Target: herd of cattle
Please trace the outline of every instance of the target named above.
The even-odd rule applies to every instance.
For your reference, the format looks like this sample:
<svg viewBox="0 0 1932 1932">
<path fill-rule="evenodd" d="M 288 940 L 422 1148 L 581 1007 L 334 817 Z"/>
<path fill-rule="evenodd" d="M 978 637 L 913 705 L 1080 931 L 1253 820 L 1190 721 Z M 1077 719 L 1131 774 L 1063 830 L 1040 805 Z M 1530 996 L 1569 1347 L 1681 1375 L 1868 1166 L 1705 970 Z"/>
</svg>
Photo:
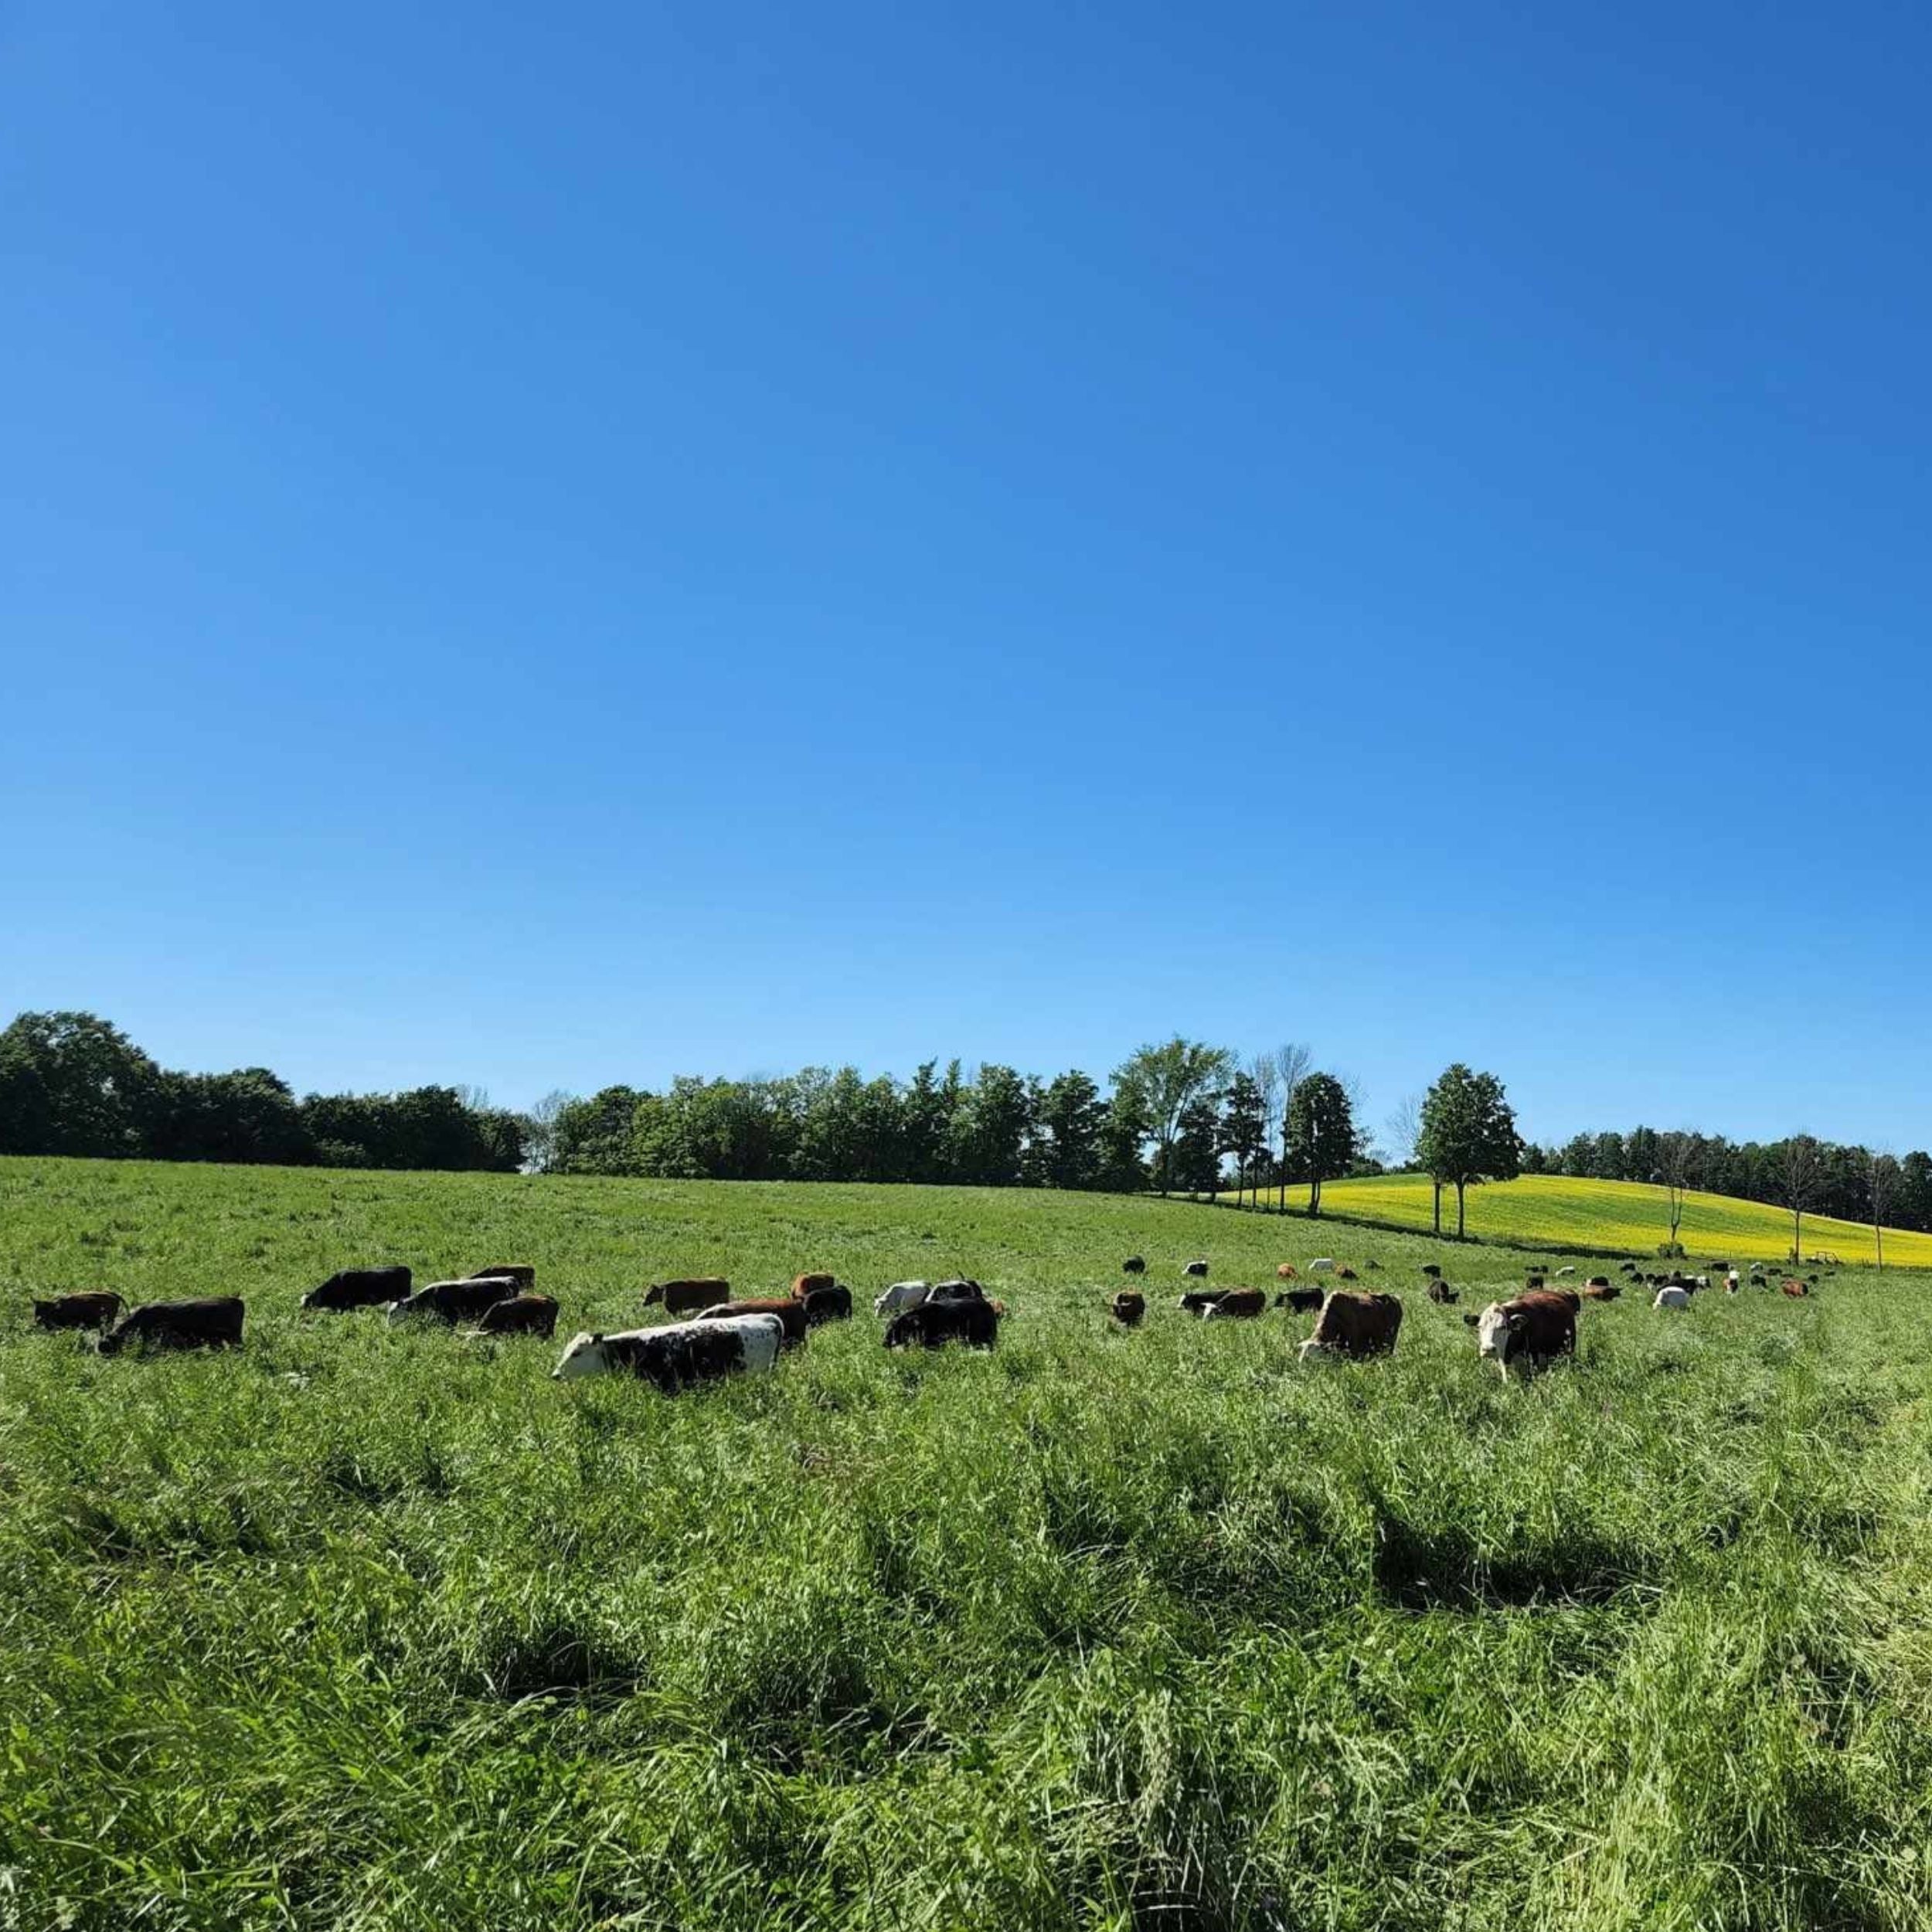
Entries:
<svg viewBox="0 0 1932 1932">
<path fill-rule="evenodd" d="M 828 1272 L 799 1274 L 787 1296 L 733 1300 L 727 1280 L 699 1277 L 651 1284 L 642 1302 L 674 1318 L 667 1325 L 575 1335 L 553 1372 L 557 1380 L 621 1373 L 648 1380 L 668 1393 L 734 1372 L 768 1369 L 822 1323 L 851 1318 L 852 1291 Z M 553 1337 L 559 1309 L 554 1298 L 536 1292 L 533 1267 L 503 1264 L 415 1289 L 407 1266 L 342 1270 L 301 1298 L 304 1311 L 338 1312 L 380 1307 L 390 1322 L 473 1323 L 474 1335 Z M 83 1292 L 34 1303 L 35 1322 L 43 1328 L 95 1330 L 100 1354 L 112 1355 L 133 1345 L 154 1349 L 240 1346 L 245 1304 L 236 1295 L 148 1304 L 124 1314 L 119 1295 Z M 1577 1320 L 1584 1301 L 1617 1299 L 1623 1287 L 1600 1274 L 1575 1287 L 1549 1285 L 1577 1273 L 1570 1265 L 1528 1274 L 1522 1292 L 1462 1318 L 1475 1331 L 1479 1358 L 1495 1362 L 1506 1380 L 1514 1366 L 1526 1372 L 1574 1351 Z M 1006 1307 L 970 1278 L 896 1282 L 872 1302 L 887 1348 L 995 1345 Z M 1372 1357 L 1394 1351 L 1403 1314 L 1400 1298 L 1384 1291 L 1310 1286 L 1278 1289 L 1273 1306 L 1316 1318 L 1298 1355 L 1303 1362 Z M 1621 1265 L 1631 1286 L 1651 1291 L 1654 1308 L 1679 1311 L 1717 1284 L 1736 1294 L 1747 1281 L 1730 1263 L 1715 1260 L 1704 1273 L 1642 1273 L 1632 1261 Z M 1179 1308 L 1206 1320 L 1254 1319 L 1267 1312 L 1270 1297 L 1260 1287 L 1206 1288 L 1207 1260 L 1186 1263 Z M 1278 1279 L 1293 1284 L 1303 1272 L 1354 1283 L 1357 1271 L 1329 1257 L 1279 1266 Z M 1114 1295 L 1109 1313 L 1121 1328 L 1139 1327 L 1148 1311 L 1145 1292 L 1129 1288 Z M 1454 1305 L 1460 1297 L 1433 1264 L 1422 1269 L 1425 1294 L 1437 1304 Z M 1785 1296 L 1804 1297 L 1818 1277 L 1781 1281 Z M 1137 1255 L 1121 1264 L 1126 1274 L 1145 1277 L 1146 1260 Z M 1769 1286 L 1767 1270 L 1753 1264 L 1748 1281 Z"/>
</svg>

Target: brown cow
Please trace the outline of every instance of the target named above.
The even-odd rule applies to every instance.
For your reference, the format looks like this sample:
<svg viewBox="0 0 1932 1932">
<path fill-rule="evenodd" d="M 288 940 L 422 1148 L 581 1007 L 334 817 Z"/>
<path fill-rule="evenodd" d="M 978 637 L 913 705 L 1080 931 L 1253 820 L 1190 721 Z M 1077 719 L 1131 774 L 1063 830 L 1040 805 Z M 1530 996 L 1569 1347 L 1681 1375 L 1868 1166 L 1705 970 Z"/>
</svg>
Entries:
<svg viewBox="0 0 1932 1932">
<path fill-rule="evenodd" d="M 808 1330 L 806 1303 L 787 1297 L 730 1301 L 710 1304 L 701 1309 L 695 1318 L 699 1321 L 729 1319 L 740 1316 L 767 1314 L 780 1318 L 785 1346 L 802 1344 Z"/>
<path fill-rule="evenodd" d="M 549 1296 L 526 1292 L 495 1303 L 482 1313 L 476 1332 L 483 1335 L 536 1335 L 547 1339 L 553 1335 L 558 1311 L 557 1301 Z"/>
<path fill-rule="evenodd" d="M 100 1354 L 113 1355 L 132 1343 L 158 1349 L 242 1345 L 244 1305 L 240 1298 L 229 1296 L 145 1304 L 132 1311 L 99 1342 Z"/>
<path fill-rule="evenodd" d="M 793 1298 L 801 1301 L 815 1291 L 831 1289 L 837 1285 L 836 1277 L 830 1272 L 813 1272 L 798 1274 L 794 1279 L 791 1291 Z"/>
<path fill-rule="evenodd" d="M 1782 1283 L 1782 1291 L 1784 1295 L 1795 1298 L 1808 1297 L 1810 1291 L 1807 1283 L 1787 1278 Z"/>
<path fill-rule="evenodd" d="M 1277 1279 L 1287 1281 L 1297 1279 L 1297 1270 L 1293 1264 L 1285 1262 L 1277 1265 Z"/>
<path fill-rule="evenodd" d="M 1586 1285 L 1580 1293 L 1583 1298 L 1601 1301 L 1608 1301 L 1618 1298 L 1621 1291 L 1620 1287 L 1607 1282 L 1593 1282 Z"/>
<path fill-rule="evenodd" d="M 721 1277 L 694 1277 L 651 1284 L 644 1297 L 644 1306 L 662 1305 L 672 1317 L 681 1317 L 730 1300 L 730 1282 Z"/>
<path fill-rule="evenodd" d="M 1573 1294 L 1543 1291 L 1528 1291 L 1507 1303 L 1492 1303 L 1479 1315 L 1464 1318 L 1477 1330 L 1479 1356 L 1495 1362 L 1504 1379 L 1508 1380 L 1511 1362 L 1520 1362 L 1527 1372 L 1559 1355 L 1574 1353 L 1577 1300 Z"/>
<path fill-rule="evenodd" d="M 1113 1319 L 1124 1327 L 1131 1328 L 1138 1325 L 1144 1318 L 1145 1309 L 1145 1296 L 1138 1291 L 1121 1291 L 1113 1298 L 1111 1310 Z"/>
<path fill-rule="evenodd" d="M 111 1291 L 85 1291 L 63 1295 L 50 1301 L 36 1300 L 32 1306 L 35 1326 L 52 1331 L 83 1328 L 104 1329 L 117 1318 L 122 1304 L 121 1297 Z"/>
<path fill-rule="evenodd" d="M 1351 1267 L 1343 1265 L 1336 1270 L 1337 1280 L 1345 1281 L 1352 1281 L 1359 1279 L 1357 1272 Z"/>
<path fill-rule="evenodd" d="M 1202 1319 L 1229 1318 L 1245 1319 L 1257 1318 L 1264 1313 L 1267 1298 L 1262 1289 L 1250 1287 L 1237 1287 L 1224 1291 L 1216 1302 L 1202 1311 Z"/>
<path fill-rule="evenodd" d="M 1299 1356 L 1303 1362 L 1337 1357 L 1361 1358 L 1393 1352 L 1402 1318 L 1402 1305 L 1397 1297 L 1386 1292 L 1336 1291 L 1327 1296 L 1311 1336 L 1301 1345 Z"/>
</svg>

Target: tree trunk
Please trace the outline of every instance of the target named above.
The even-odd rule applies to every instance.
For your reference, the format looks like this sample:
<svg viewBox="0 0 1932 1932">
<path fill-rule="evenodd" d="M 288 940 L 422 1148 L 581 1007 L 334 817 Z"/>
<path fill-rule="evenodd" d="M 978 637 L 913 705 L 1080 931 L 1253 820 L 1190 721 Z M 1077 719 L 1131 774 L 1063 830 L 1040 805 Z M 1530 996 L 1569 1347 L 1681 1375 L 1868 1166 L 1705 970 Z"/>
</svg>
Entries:
<svg viewBox="0 0 1932 1932">
<path fill-rule="evenodd" d="M 1801 1209 L 1794 1208 L 1793 1211 L 1794 1230 L 1793 1256 L 1794 1265 L 1801 1265 Z"/>
<path fill-rule="evenodd" d="M 1308 1213 L 1311 1218 L 1318 1217 L 1320 1208 L 1321 1182 L 1318 1175 L 1311 1175 L 1310 1184 L 1310 1192 Z"/>
<path fill-rule="evenodd" d="M 1882 1224 L 1875 1219 L 1874 1227 L 1876 1254 L 1876 1267 L 1878 1270 L 1883 1270 L 1883 1242 Z"/>
<path fill-rule="evenodd" d="M 1439 1179 L 1434 1180 L 1433 1218 L 1434 1233 L 1439 1238 L 1441 1233 L 1441 1202 L 1442 1185 Z"/>
<path fill-rule="evenodd" d="M 1464 1239 L 1464 1202 L 1465 1184 L 1459 1179 L 1456 1183 L 1458 1199 L 1458 1224 L 1457 1239 L 1460 1241 Z"/>
</svg>

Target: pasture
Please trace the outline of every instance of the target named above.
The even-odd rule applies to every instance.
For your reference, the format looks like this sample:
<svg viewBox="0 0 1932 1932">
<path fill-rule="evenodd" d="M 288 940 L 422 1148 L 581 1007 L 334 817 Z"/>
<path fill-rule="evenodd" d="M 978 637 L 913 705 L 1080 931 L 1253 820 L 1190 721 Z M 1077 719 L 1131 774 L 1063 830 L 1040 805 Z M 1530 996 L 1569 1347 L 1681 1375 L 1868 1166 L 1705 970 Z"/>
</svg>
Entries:
<svg viewBox="0 0 1932 1932">
<path fill-rule="evenodd" d="M 1522 1244 L 1544 1242 L 1603 1252 L 1653 1256 L 1669 1232 L 1665 1190 L 1659 1185 L 1539 1175 L 1469 1189 L 1467 1198 L 1467 1232 L 1474 1239 Z M 1693 1263 L 1703 1256 L 1781 1262 L 1791 1250 L 1791 1216 L 1781 1208 L 1728 1196 L 1687 1193 L 1679 1238 Z M 1356 1216 L 1427 1231 L 1431 1222 L 1432 1189 L 1426 1176 L 1406 1173 L 1329 1182 L 1323 1187 L 1323 1216 Z M 1872 1265 L 1876 1257 L 1872 1226 L 1808 1213 L 1804 1220 L 1804 1253 L 1830 1252 L 1845 1264 Z M 1887 1228 L 1884 1253 L 1887 1267 L 1932 1268 L 1932 1233 Z M 1445 1227 L 1454 1227 L 1454 1189 L 1444 1189 L 1443 1211 Z M 1290 1187 L 1289 1206 L 1305 1201 L 1307 1189 Z"/>
<path fill-rule="evenodd" d="M 0 1927 L 590 1932 L 590 1928 L 1397 1928 L 1920 1927 L 1932 1919 L 1932 1284 L 1847 1270 L 1800 1302 L 1760 1291 L 1660 1315 L 1638 1294 L 1583 1311 L 1577 1359 L 1521 1387 L 1480 1368 L 1461 1315 L 1522 1281 L 1519 1253 L 1144 1199 L 968 1190 L 667 1183 L 0 1161 Z M 566 1333 L 636 1325 L 648 1280 L 710 1273 L 767 1294 L 804 1267 L 833 1269 L 866 1298 L 894 1278 L 969 1272 L 1011 1308 L 995 1352 L 887 1355 L 869 1314 L 821 1329 L 772 1372 L 668 1400 L 636 1383 L 549 1379 Z M 564 1307 L 558 1343 L 474 1342 L 294 1307 L 334 1267 L 394 1260 L 426 1280 L 500 1260 L 529 1261 Z M 1181 1263 L 1204 1253 L 1216 1284 L 1274 1284 L 1274 1263 L 1333 1253 L 1406 1304 L 1393 1359 L 1315 1369 L 1294 1363 L 1307 1319 L 1199 1324 L 1175 1311 Z M 28 1328 L 30 1295 L 104 1287 L 133 1300 L 233 1291 L 250 1308 L 241 1353 L 101 1359 L 82 1338 Z M 1128 1253 L 1148 1257 L 1147 1324 L 1117 1332 L 1102 1311 Z M 1418 1271 L 1434 1260 L 1464 1292 L 1458 1308 L 1427 1302 Z"/>
</svg>

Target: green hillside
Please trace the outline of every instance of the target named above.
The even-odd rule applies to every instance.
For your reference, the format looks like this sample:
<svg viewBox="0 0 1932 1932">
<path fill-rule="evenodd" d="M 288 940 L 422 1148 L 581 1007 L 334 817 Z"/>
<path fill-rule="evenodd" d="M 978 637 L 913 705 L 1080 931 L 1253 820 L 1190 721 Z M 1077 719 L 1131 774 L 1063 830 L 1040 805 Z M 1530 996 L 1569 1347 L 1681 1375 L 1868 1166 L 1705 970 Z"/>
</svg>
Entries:
<svg viewBox="0 0 1932 1932">
<path fill-rule="evenodd" d="M 1474 1236 L 1529 1245 L 1543 1243 L 1652 1255 L 1668 1235 L 1668 1219 L 1665 1190 L 1643 1184 L 1536 1175 L 1469 1189 L 1467 1199 L 1467 1230 Z M 1791 1249 L 1792 1218 L 1779 1208 L 1719 1196 L 1689 1195 L 1679 1238 L 1692 1256 L 1782 1260 Z M 1406 1174 L 1331 1182 L 1323 1189 L 1324 1213 L 1355 1216 L 1427 1230 L 1431 1222 L 1432 1188 L 1426 1177 Z M 1831 1253 L 1847 1262 L 1872 1263 L 1876 1246 L 1871 1226 L 1808 1216 L 1803 1225 L 1805 1253 Z M 1886 1266 L 1932 1267 L 1932 1233 L 1887 1230 L 1884 1243 Z M 1444 1196 L 1444 1226 L 1454 1229 L 1455 1203 L 1452 1190 Z"/>
</svg>

